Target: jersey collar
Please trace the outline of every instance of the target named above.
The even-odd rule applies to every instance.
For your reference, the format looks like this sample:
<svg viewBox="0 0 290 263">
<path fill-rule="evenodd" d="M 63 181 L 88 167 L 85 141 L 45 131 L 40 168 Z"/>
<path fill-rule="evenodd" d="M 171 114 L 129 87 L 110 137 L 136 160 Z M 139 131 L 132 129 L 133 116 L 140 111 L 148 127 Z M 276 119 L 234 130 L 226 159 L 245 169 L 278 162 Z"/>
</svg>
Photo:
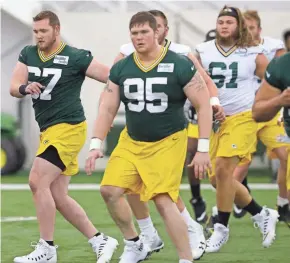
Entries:
<svg viewBox="0 0 290 263">
<path fill-rule="evenodd" d="M 134 61 L 138 67 L 138 68 L 144 72 L 149 72 L 151 70 L 161 62 L 167 53 L 168 49 L 169 48 L 163 47 L 162 47 L 159 55 L 151 65 L 147 66 L 147 67 L 143 65 L 136 52 L 136 50 L 133 54 Z"/>
<path fill-rule="evenodd" d="M 58 54 L 63 50 L 66 45 L 64 42 L 61 42 L 60 45 L 56 51 L 47 56 L 45 56 L 43 52 L 38 49 L 38 53 L 39 57 L 40 58 L 42 62 L 46 62 L 53 58 L 54 58 L 54 56 Z"/>
<path fill-rule="evenodd" d="M 228 57 L 230 55 L 237 49 L 237 45 L 235 45 L 232 47 L 227 51 L 226 51 L 218 44 L 216 40 L 215 39 L 215 44 L 217 49 L 224 57 Z"/>
</svg>

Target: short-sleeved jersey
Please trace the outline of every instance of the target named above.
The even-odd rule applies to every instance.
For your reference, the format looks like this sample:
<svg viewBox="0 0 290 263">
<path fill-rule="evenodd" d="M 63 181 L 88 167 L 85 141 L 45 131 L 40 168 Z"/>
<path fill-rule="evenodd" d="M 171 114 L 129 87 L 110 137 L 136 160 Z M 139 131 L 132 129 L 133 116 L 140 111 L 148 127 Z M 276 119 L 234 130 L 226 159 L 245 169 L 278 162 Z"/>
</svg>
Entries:
<svg viewBox="0 0 290 263">
<path fill-rule="evenodd" d="M 233 115 L 251 109 L 254 101 L 256 80 L 255 76 L 256 64 L 255 60 L 258 54 L 262 53 L 263 49 L 261 46 L 258 46 L 246 48 L 241 48 L 233 47 L 226 52 L 222 47 L 217 44 L 215 40 L 210 41 L 199 44 L 196 48 L 201 60 L 201 63 L 205 70 L 208 71 L 211 77 L 215 83 L 218 89 L 218 95 L 221 105 L 224 109 L 226 115 Z"/>
<path fill-rule="evenodd" d="M 186 128 L 187 122 L 183 112 L 183 108 L 186 98 L 183 89 L 186 84 L 190 81 L 195 74 L 196 70 L 191 60 L 184 56 L 179 55 L 171 51 L 166 48 L 162 48 L 162 53 L 156 61 L 149 67 L 144 67 L 135 52 L 121 60 L 112 67 L 109 78 L 112 82 L 118 85 L 120 89 L 120 100 L 125 104 L 126 120 L 126 124 L 130 137 L 137 141 L 145 141 L 150 142 L 160 140 L 176 132 Z"/>
<path fill-rule="evenodd" d="M 290 89 L 290 76 L 289 72 L 290 66 L 290 54 L 289 52 L 277 58 L 274 58 L 270 63 L 267 68 L 265 75 L 265 80 L 272 86 L 278 89 L 282 92 L 286 89 Z M 290 137 L 290 104 L 288 107 L 284 107 L 283 113 L 285 129 L 288 136 Z"/>
<path fill-rule="evenodd" d="M 84 110 L 80 98 L 80 91 L 85 78 L 86 71 L 93 58 L 90 51 L 75 48 L 62 43 L 59 49 L 53 54 L 47 57 L 35 46 L 27 46 L 23 48 L 19 56 L 19 61 L 27 65 L 29 74 L 28 78 L 28 82 L 37 82 L 43 85 L 43 89 L 41 94 L 32 96 L 33 105 L 35 112 L 35 118 L 41 130 L 42 131 L 53 125 L 60 123 L 67 123 L 74 124 L 79 123 L 85 120 Z"/>
<path fill-rule="evenodd" d="M 284 45 L 283 41 L 269 37 L 263 37 L 261 43 L 261 44 L 263 47 L 263 52 L 269 61 L 269 62 L 274 58 L 277 51 L 283 49 L 285 49 L 285 45 Z M 261 84 L 261 78 L 260 80 L 257 76 L 257 82 L 255 86 L 255 88 L 257 91 Z"/>
<path fill-rule="evenodd" d="M 186 56 L 190 53 L 191 53 L 191 48 L 188 46 L 172 42 L 166 39 L 164 47 L 165 47 L 174 52 L 178 54 Z M 132 54 L 135 50 L 134 46 L 133 46 L 132 42 L 130 43 L 129 43 L 122 45 L 120 49 L 120 53 L 124 55 L 124 56 L 128 56 Z"/>
</svg>

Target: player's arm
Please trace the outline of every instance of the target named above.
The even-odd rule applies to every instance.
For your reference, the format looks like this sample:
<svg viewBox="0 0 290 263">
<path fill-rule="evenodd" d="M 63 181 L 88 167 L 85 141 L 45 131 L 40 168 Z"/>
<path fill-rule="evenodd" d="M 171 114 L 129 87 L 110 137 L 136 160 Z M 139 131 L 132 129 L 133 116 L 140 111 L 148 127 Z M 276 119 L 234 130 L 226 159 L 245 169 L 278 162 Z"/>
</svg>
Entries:
<svg viewBox="0 0 290 263">
<path fill-rule="evenodd" d="M 278 49 L 275 54 L 275 57 L 279 57 L 285 54 L 286 53 L 287 53 L 286 49 L 284 48 L 280 49 Z"/>
<path fill-rule="evenodd" d="M 110 69 L 109 67 L 99 62 L 95 59 L 93 59 L 90 64 L 86 71 L 86 76 L 90 78 L 94 79 L 103 83 L 106 83 L 108 80 L 109 73 Z"/>
<path fill-rule="evenodd" d="M 188 84 L 184 87 L 184 91 L 187 97 L 196 110 L 197 112 L 198 118 L 199 138 L 204 139 L 209 139 L 211 133 L 212 125 L 212 108 L 210 104 L 210 96 L 205 82 L 198 70 Z"/>
<path fill-rule="evenodd" d="M 269 63 L 268 59 L 267 58 L 264 54 L 258 54 L 255 61 L 256 62 L 256 66 L 255 75 L 259 77 L 261 79 L 263 79 L 265 74 L 266 69 Z"/>
<path fill-rule="evenodd" d="M 256 95 L 252 110 L 253 114 L 253 118 L 258 122 L 262 122 L 269 121 L 275 117 L 276 115 L 280 110 L 282 106 L 280 96 L 281 98 L 281 90 L 272 86 L 264 79 Z"/>
<path fill-rule="evenodd" d="M 23 98 L 25 95 L 30 94 L 40 94 L 41 92 L 42 85 L 40 83 L 34 82 L 28 84 L 28 70 L 27 65 L 19 61 L 18 61 L 13 71 L 11 80 L 10 85 L 10 95 L 17 98 Z"/>
</svg>

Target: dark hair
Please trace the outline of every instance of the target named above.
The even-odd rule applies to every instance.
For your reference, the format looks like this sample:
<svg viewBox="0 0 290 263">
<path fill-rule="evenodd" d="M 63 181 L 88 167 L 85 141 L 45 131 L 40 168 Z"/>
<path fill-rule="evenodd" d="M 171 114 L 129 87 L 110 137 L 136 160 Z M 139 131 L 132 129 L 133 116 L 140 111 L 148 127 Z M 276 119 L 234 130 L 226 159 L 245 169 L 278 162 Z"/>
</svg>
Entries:
<svg viewBox="0 0 290 263">
<path fill-rule="evenodd" d="M 141 11 L 143 12 L 139 12 L 132 16 L 132 17 L 129 24 L 129 29 L 130 29 L 136 25 L 142 25 L 146 23 L 148 23 L 151 28 L 155 31 L 157 30 L 157 23 L 155 17 L 149 12 Z"/>
<path fill-rule="evenodd" d="M 290 30 L 286 30 L 288 31 L 285 31 L 283 35 L 284 41 L 286 41 L 289 36 L 290 38 Z"/>
<path fill-rule="evenodd" d="M 50 20 L 49 21 L 49 25 L 52 26 L 60 26 L 60 22 L 58 16 L 54 13 L 51 11 L 42 11 L 36 15 L 33 19 L 34 22 L 39 21 L 46 19 Z"/>
<path fill-rule="evenodd" d="M 162 11 L 158 10 L 150 10 L 149 13 L 150 13 L 155 17 L 159 17 L 163 18 L 164 22 L 165 22 L 165 26 L 169 25 L 168 24 L 168 20 L 166 16 Z"/>
</svg>

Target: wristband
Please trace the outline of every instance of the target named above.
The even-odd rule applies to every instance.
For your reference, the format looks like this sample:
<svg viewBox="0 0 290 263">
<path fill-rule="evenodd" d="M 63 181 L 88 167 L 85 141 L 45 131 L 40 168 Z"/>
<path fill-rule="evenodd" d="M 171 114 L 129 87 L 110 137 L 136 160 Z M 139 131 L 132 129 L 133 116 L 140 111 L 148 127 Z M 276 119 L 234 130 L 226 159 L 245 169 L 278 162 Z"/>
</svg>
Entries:
<svg viewBox="0 0 290 263">
<path fill-rule="evenodd" d="M 19 93 L 22 95 L 26 96 L 28 93 L 27 94 L 25 90 L 28 85 L 21 85 L 19 88 Z"/>
<path fill-rule="evenodd" d="M 98 138 L 95 137 L 91 139 L 91 141 L 89 151 L 96 149 L 101 149 L 102 144 L 102 140 L 101 140 Z"/>
<path fill-rule="evenodd" d="M 209 152 L 209 139 L 205 139 L 202 138 L 198 139 L 198 143 L 197 150 L 198 152 L 202 152 L 204 153 Z"/>
<path fill-rule="evenodd" d="M 210 100 L 210 105 L 213 105 L 211 106 L 216 105 L 220 105 L 220 101 L 219 101 L 218 97 L 211 97 Z"/>
</svg>

